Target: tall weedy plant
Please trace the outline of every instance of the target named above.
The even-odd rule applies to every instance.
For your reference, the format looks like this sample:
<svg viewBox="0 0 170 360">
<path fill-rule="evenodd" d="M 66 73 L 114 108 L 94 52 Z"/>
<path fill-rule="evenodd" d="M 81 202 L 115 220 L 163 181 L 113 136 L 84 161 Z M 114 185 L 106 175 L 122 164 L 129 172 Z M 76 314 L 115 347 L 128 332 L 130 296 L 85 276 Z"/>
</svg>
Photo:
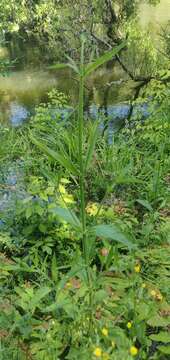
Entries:
<svg viewBox="0 0 170 360">
<path fill-rule="evenodd" d="M 79 156 L 76 164 L 72 163 L 68 153 L 62 150 L 63 146 L 57 152 L 48 147 L 40 140 L 34 137 L 32 133 L 30 135 L 32 141 L 50 157 L 51 157 L 63 166 L 70 174 L 70 176 L 77 176 L 79 179 L 80 205 L 80 217 L 78 218 L 74 212 L 68 208 L 57 207 L 53 210 L 58 217 L 72 225 L 77 232 L 81 233 L 83 255 L 89 286 L 91 288 L 90 271 L 90 264 L 92 256 L 93 256 L 92 251 L 93 246 L 91 237 L 87 236 L 93 232 L 93 238 L 98 237 L 102 237 L 119 242 L 130 248 L 135 247 L 116 225 L 112 224 L 111 225 L 105 224 L 98 225 L 91 227 L 87 227 L 86 218 L 85 187 L 85 178 L 93 157 L 96 141 L 98 134 L 98 122 L 94 123 L 92 131 L 87 143 L 85 147 L 84 110 L 84 84 L 87 77 L 100 66 L 104 64 L 116 55 L 125 45 L 125 43 L 123 43 L 103 55 L 93 62 L 86 65 L 84 61 L 85 38 L 82 38 L 80 62 L 79 68 L 74 60 L 68 57 L 68 63 L 64 64 L 57 64 L 52 66 L 53 69 L 62 69 L 66 67 L 70 68 L 78 75 L 79 83 L 78 123 L 78 138 Z M 72 276 L 73 272 L 70 272 L 70 277 Z M 86 152 L 84 152 L 84 148 L 86 148 Z"/>
</svg>

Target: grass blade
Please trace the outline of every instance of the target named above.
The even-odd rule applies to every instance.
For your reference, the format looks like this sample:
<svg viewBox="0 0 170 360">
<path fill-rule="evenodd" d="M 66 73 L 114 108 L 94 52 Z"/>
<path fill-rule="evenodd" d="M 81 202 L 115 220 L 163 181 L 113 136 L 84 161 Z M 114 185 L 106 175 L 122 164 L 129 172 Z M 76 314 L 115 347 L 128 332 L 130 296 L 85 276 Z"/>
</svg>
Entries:
<svg viewBox="0 0 170 360">
<path fill-rule="evenodd" d="M 60 154 L 57 152 L 51 149 L 40 141 L 38 140 L 30 133 L 30 138 L 33 143 L 48 156 L 58 162 L 66 169 L 70 171 L 72 174 L 77 175 L 79 174 L 78 171 L 69 158 Z"/>
</svg>

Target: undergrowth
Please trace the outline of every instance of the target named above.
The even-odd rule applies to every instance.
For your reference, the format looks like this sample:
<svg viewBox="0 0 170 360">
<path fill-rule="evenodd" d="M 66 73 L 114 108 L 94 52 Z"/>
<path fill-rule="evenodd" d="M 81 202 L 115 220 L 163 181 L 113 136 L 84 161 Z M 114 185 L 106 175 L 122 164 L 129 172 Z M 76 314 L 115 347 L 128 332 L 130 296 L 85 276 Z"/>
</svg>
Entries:
<svg viewBox="0 0 170 360">
<path fill-rule="evenodd" d="M 100 119 L 95 123 L 89 119 L 84 125 L 83 112 L 83 101 L 84 77 L 108 59 L 109 53 L 92 65 L 84 66 L 82 49 L 80 70 L 72 61 L 71 65 L 78 74 L 80 82 L 80 92 L 78 121 L 76 111 L 66 111 L 65 116 L 57 109 L 67 105 L 65 96 L 54 92 L 47 105 L 42 104 L 36 110 L 36 114 L 23 129 L 2 129 L 2 140 L 0 146 L 0 161 L 1 171 L 9 162 L 17 163 L 19 170 L 22 162 L 25 190 L 23 198 L 17 197 L 14 215 L 9 209 L 0 214 L 3 219 L 0 234 L 0 265 L 1 271 L 0 316 L 0 359 L 5 360 L 33 359 L 38 360 L 76 359 L 130 360 L 134 358 L 138 359 L 164 360 L 169 358 L 170 350 L 170 254 L 168 190 L 170 180 L 168 150 L 169 152 L 169 109 L 166 101 L 143 124 L 139 121 L 127 125 L 118 133 L 112 134 L 112 142 L 108 141 L 108 132 L 101 134 Z"/>
</svg>

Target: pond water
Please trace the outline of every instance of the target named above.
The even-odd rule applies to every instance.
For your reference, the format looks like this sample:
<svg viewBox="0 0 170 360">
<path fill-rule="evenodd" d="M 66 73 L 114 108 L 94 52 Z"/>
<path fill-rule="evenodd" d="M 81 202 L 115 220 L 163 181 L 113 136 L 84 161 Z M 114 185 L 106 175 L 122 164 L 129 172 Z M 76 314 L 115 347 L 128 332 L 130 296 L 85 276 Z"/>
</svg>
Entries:
<svg viewBox="0 0 170 360">
<path fill-rule="evenodd" d="M 21 60 L 22 66 L 17 66 L 14 70 L 10 72 L 9 76 L 1 77 L 0 86 L 0 122 L 6 124 L 11 124 L 14 126 L 20 125 L 32 112 L 36 105 L 47 100 L 47 93 L 54 87 L 68 95 L 70 99 L 70 103 L 74 105 L 77 98 L 77 84 L 71 73 L 67 71 L 54 72 L 50 71 L 42 65 L 35 61 L 38 49 L 28 47 L 27 51 L 28 53 L 29 63 Z M 113 105 L 128 101 L 133 91 L 133 84 L 125 81 L 124 73 L 117 64 L 113 67 L 109 68 L 108 67 L 102 68 L 89 79 L 87 85 L 88 89 L 86 99 L 88 108 L 94 104 L 102 106 L 107 101 L 107 105 Z M 160 4 L 156 7 L 152 7 L 146 4 L 141 6 L 139 16 L 139 20 L 144 28 L 151 24 L 154 34 L 159 31 L 155 28 L 166 23 L 170 18 L 170 0 L 162 0 Z M 0 48 L 0 57 L 8 57 L 8 50 L 5 48 Z M 112 85 L 108 90 L 107 83 L 112 81 Z"/>
</svg>

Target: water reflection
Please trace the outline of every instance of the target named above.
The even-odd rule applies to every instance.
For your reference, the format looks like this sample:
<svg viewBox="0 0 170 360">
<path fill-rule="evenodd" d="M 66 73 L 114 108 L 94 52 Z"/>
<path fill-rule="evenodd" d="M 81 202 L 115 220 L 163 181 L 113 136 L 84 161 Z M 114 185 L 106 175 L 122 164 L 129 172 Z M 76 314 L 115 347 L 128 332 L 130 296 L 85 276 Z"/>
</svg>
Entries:
<svg viewBox="0 0 170 360">
<path fill-rule="evenodd" d="M 78 89 L 77 82 L 70 71 L 51 72 L 46 69 L 38 69 L 34 72 L 30 67 L 30 69 L 19 71 L 15 71 L 9 74 L 9 76 L 1 78 L 0 87 L 0 121 L 7 124 L 20 125 L 23 119 L 24 121 L 35 107 L 42 102 L 46 102 L 48 93 L 52 88 L 56 88 L 68 95 L 69 103 L 74 106 L 78 98 Z M 99 71 L 89 78 L 86 84 L 86 108 L 93 104 L 100 106 L 106 106 L 110 104 L 114 104 L 122 101 L 122 99 L 127 100 L 130 98 L 131 90 L 127 91 L 127 85 L 129 88 L 129 84 L 120 79 L 123 75 L 121 70 L 117 65 L 111 69 L 104 68 L 99 70 Z"/>
<path fill-rule="evenodd" d="M 11 124 L 15 126 L 20 124 L 24 120 L 28 117 L 30 111 L 37 105 L 42 101 L 45 101 L 45 94 L 52 88 L 57 86 L 57 81 L 52 75 L 50 76 L 48 72 L 41 71 L 26 70 L 21 71 L 16 71 L 11 73 L 5 77 L 1 77 L 0 88 L 0 121 L 7 124 L 11 123 Z"/>
<path fill-rule="evenodd" d="M 47 100 L 47 94 L 52 88 L 56 88 L 69 96 L 70 104 L 74 106 L 77 100 L 78 94 L 78 90 L 77 83 L 72 73 L 69 71 L 52 72 L 44 68 L 40 62 L 39 49 L 34 46 L 30 49 L 30 45 L 23 49 L 23 45 L 10 43 L 10 48 L 0 47 L 0 58 L 5 58 L 9 56 L 12 58 L 18 57 L 19 61 L 15 70 L 5 77 L 1 77 L 0 86 L 0 122 L 11 124 L 15 126 L 20 124 L 28 117 L 32 110 L 38 104 Z M 91 76 L 86 84 L 86 108 L 95 105 L 104 108 L 106 112 L 110 105 L 120 104 L 129 100 L 132 96 L 134 84 L 128 80 L 126 76 L 118 65 L 110 67 L 103 67 Z M 159 24 L 163 24 L 170 19 L 170 0 L 162 0 L 157 7 L 152 7 L 146 4 L 141 5 L 139 17 L 143 27 L 147 27 L 150 22 L 153 28 Z"/>
</svg>

